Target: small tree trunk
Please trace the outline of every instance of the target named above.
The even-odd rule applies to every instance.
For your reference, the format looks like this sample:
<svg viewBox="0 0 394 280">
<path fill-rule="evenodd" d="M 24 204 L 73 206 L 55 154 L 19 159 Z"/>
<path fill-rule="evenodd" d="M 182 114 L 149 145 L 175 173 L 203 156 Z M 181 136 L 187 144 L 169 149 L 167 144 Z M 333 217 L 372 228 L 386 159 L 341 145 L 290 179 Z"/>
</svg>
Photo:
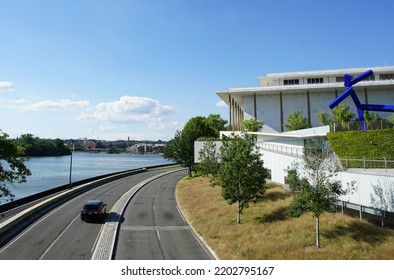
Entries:
<svg viewBox="0 0 394 280">
<path fill-rule="evenodd" d="M 319 216 L 317 216 L 316 219 L 316 248 L 320 248 L 320 231 Z"/>
<path fill-rule="evenodd" d="M 238 200 L 237 204 L 238 203 L 237 219 L 237 223 L 240 224 L 241 224 L 241 216 L 240 212 L 241 204 Z"/>
<path fill-rule="evenodd" d="M 191 177 L 192 177 L 192 167 L 190 164 L 188 167 L 188 176 Z"/>
</svg>

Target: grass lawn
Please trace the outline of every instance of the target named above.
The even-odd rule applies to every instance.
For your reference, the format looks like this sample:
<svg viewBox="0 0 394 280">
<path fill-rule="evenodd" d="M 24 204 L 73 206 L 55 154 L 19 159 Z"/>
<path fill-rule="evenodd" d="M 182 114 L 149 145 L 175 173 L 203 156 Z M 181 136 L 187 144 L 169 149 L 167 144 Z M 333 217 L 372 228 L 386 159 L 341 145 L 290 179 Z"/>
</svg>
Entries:
<svg viewBox="0 0 394 280">
<path fill-rule="evenodd" d="M 236 224 L 236 205 L 230 205 L 222 199 L 220 187 L 210 187 L 207 178 L 198 177 L 180 181 L 176 189 L 177 200 L 185 216 L 195 229 L 215 252 L 220 259 L 237 260 L 261 260 L 265 259 L 274 260 L 373 260 L 394 260 L 394 230 L 382 228 L 339 213 L 333 214 L 325 214 L 320 218 L 321 249 L 315 249 L 315 219 L 309 212 L 298 218 L 291 218 L 288 214 L 288 208 L 292 198 L 291 193 L 285 191 L 279 186 L 271 185 L 265 194 L 265 198 L 256 203 L 251 203 L 241 217 L 242 224 Z"/>
</svg>

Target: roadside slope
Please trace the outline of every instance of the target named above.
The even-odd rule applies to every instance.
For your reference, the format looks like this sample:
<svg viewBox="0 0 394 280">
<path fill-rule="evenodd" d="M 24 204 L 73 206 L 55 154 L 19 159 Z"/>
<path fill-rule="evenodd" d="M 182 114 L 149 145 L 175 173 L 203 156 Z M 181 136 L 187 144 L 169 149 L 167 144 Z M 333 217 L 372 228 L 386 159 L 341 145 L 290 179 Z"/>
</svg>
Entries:
<svg viewBox="0 0 394 280">
<path fill-rule="evenodd" d="M 284 191 L 281 187 L 273 186 L 267 191 L 264 199 L 246 209 L 241 217 L 242 225 L 236 224 L 236 206 L 227 204 L 221 196 L 221 187 L 211 188 L 207 179 L 200 177 L 191 179 L 185 179 L 179 182 L 176 192 L 178 202 L 185 216 L 197 232 L 217 254 L 220 259 L 237 259 L 241 260 L 264 259 L 280 260 L 325 259 L 340 260 L 351 259 L 355 260 L 394 259 L 394 230 L 382 228 L 339 213 L 335 214 L 325 214 L 321 219 L 321 240 L 322 248 L 318 250 L 314 248 L 315 234 L 315 219 L 309 214 L 305 214 L 298 219 L 292 218 L 287 215 L 289 205 L 291 201 L 291 194 Z"/>
</svg>

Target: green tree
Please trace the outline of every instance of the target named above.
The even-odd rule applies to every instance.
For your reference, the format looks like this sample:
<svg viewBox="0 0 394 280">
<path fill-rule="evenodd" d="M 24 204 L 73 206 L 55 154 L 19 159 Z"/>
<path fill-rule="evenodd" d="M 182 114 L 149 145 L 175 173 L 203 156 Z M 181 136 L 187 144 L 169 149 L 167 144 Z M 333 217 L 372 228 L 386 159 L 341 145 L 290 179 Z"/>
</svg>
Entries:
<svg viewBox="0 0 394 280">
<path fill-rule="evenodd" d="M 191 176 L 195 161 L 194 156 L 194 143 L 198 138 L 203 137 L 211 137 L 215 138 L 217 135 L 216 129 L 219 129 L 212 123 L 220 123 L 218 118 L 211 115 L 210 122 L 207 122 L 207 118 L 200 116 L 194 117 L 189 120 L 185 125 L 182 131 L 177 131 L 175 136 L 170 142 L 167 146 L 164 155 L 165 158 L 172 159 L 182 164 L 183 166 L 188 167 L 189 172 L 189 176 Z M 211 120 L 217 120 L 214 122 Z"/>
<path fill-rule="evenodd" d="M 224 131 L 226 130 L 227 120 L 223 120 L 220 116 L 219 114 L 211 114 L 205 119 L 206 124 L 211 131 L 210 134 L 213 134 L 215 138 L 219 138 L 220 136 L 220 131 Z"/>
<path fill-rule="evenodd" d="M 259 131 L 263 128 L 264 122 L 258 120 L 252 119 L 248 119 L 250 120 L 244 120 L 241 124 L 241 130 L 245 132 L 257 132 Z M 257 140 L 257 135 L 250 136 L 253 141 Z"/>
<path fill-rule="evenodd" d="M 394 113 L 392 114 L 388 117 L 386 118 L 390 123 L 394 125 Z"/>
<path fill-rule="evenodd" d="M 351 191 L 350 186 L 354 186 L 351 182 L 348 189 L 344 189 L 340 181 L 333 179 L 339 170 L 339 166 L 333 163 L 329 155 L 328 148 L 324 147 L 324 143 L 317 137 L 310 140 L 310 145 L 304 148 L 303 162 L 294 164 L 286 170 L 287 172 L 286 182 L 295 194 L 290 206 L 290 215 L 294 217 L 299 217 L 304 212 L 310 212 L 316 220 L 316 247 L 320 249 L 320 216 L 326 212 L 336 212 L 335 204 L 340 196 L 346 194 Z"/>
<path fill-rule="evenodd" d="M 266 189 L 266 178 L 268 177 L 268 173 L 266 169 L 263 165 L 260 154 L 252 142 L 245 133 L 243 137 L 235 136 L 224 141 L 220 150 L 221 152 L 221 167 L 219 171 L 219 177 L 222 190 L 222 197 L 230 204 L 237 203 L 238 208 L 237 213 L 237 223 L 241 223 L 241 216 L 244 209 L 248 207 L 250 202 L 258 198 L 263 195 Z"/>
<path fill-rule="evenodd" d="M 241 124 L 241 130 L 249 132 L 257 132 L 263 128 L 264 123 L 261 121 L 259 121 L 254 119 L 250 119 L 248 120 L 244 120 Z"/>
<path fill-rule="evenodd" d="M 220 185 L 220 181 L 218 176 L 221 165 L 220 164 L 220 154 L 217 147 L 215 141 L 209 140 L 204 143 L 203 147 L 199 153 L 200 159 L 200 163 L 198 167 L 199 172 L 201 172 L 203 176 L 208 177 L 210 182 L 210 185 L 214 187 L 215 186 Z"/>
<path fill-rule="evenodd" d="M 342 104 L 338 106 L 331 110 L 331 117 L 328 113 L 320 112 L 317 117 L 319 122 L 323 125 L 333 125 L 334 123 L 338 126 L 343 126 L 347 123 L 352 121 L 356 118 L 356 114 L 352 112 L 350 112 L 350 107 L 346 105 Z"/>
<path fill-rule="evenodd" d="M 55 156 L 70 155 L 71 152 L 69 148 L 65 146 L 64 141 L 58 138 L 54 140 L 46 139 L 42 139 L 35 137 L 31 134 L 23 134 L 20 138 L 16 140 L 17 144 L 25 148 L 25 154 L 28 156 Z"/>
<path fill-rule="evenodd" d="M 329 114 L 322 111 L 318 113 L 317 118 L 318 122 L 322 125 L 332 125 L 333 121 L 331 116 Z"/>
<path fill-rule="evenodd" d="M 291 131 L 303 129 L 310 128 L 310 126 L 309 122 L 307 118 L 303 116 L 303 112 L 298 110 L 296 110 L 289 115 L 286 123 L 285 126 L 288 131 Z"/>
<path fill-rule="evenodd" d="M 31 171 L 26 167 L 24 163 L 27 160 L 23 157 L 24 149 L 20 146 L 16 145 L 15 142 L 10 139 L 8 139 L 8 135 L 0 130 L 0 198 L 4 197 L 12 200 L 14 196 L 9 188 L 9 185 L 13 185 L 15 183 L 21 183 L 26 182 L 27 176 L 31 175 Z"/>
</svg>

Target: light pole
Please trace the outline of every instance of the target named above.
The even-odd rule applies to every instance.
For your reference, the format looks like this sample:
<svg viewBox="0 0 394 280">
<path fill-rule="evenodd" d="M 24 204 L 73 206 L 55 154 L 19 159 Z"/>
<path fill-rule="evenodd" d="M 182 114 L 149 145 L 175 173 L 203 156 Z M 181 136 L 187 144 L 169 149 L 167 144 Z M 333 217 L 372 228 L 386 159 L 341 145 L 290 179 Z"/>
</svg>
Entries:
<svg viewBox="0 0 394 280">
<path fill-rule="evenodd" d="M 74 144 L 72 139 L 71 146 L 71 150 L 70 148 L 71 154 L 70 159 L 70 163 L 69 178 L 69 189 L 73 188 L 72 187 L 72 166 L 73 154 Z"/>
</svg>

